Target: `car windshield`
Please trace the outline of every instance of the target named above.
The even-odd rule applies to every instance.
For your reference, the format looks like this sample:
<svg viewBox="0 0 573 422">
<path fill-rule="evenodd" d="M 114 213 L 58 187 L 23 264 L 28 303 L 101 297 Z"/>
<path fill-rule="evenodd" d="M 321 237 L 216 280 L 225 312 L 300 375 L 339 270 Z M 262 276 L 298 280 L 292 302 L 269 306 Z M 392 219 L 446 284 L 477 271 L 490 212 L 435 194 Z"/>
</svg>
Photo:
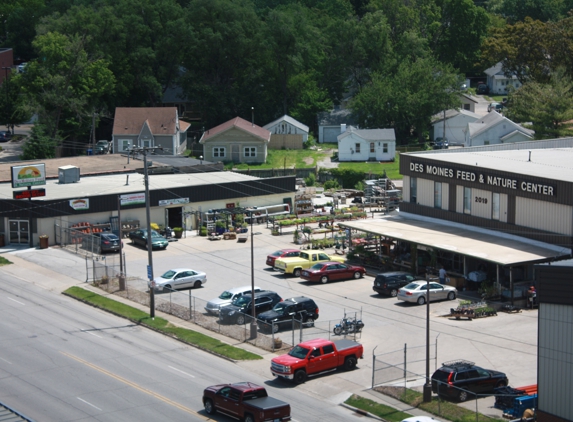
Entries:
<svg viewBox="0 0 573 422">
<path fill-rule="evenodd" d="M 247 306 L 250 302 L 250 296 L 245 296 L 243 295 L 233 300 L 232 304 L 238 307 L 243 307 Z"/>
<path fill-rule="evenodd" d="M 404 287 L 404 289 L 411 290 L 416 290 L 419 286 L 419 284 L 415 283 L 410 283 Z"/>
<path fill-rule="evenodd" d="M 273 309 L 273 311 L 277 312 L 278 314 L 283 315 L 288 305 L 282 302 L 278 302 Z"/>
<path fill-rule="evenodd" d="M 280 250 L 278 251 L 277 251 L 272 254 L 271 255 L 271 256 L 276 257 L 278 257 L 282 255 L 284 253 Z"/>
<path fill-rule="evenodd" d="M 318 271 L 322 269 L 324 266 L 324 264 L 320 264 L 321 263 L 317 264 L 314 264 L 311 268 L 310 266 L 310 270 Z"/>
<path fill-rule="evenodd" d="M 172 270 L 170 270 L 166 272 L 160 277 L 167 279 L 171 279 L 175 276 L 176 272 Z"/>
<path fill-rule="evenodd" d="M 219 297 L 219 299 L 228 300 L 229 300 L 233 298 L 233 294 L 232 293 L 228 291 L 224 291 Z"/>
<path fill-rule="evenodd" d="M 297 345 L 287 354 L 296 358 L 302 359 L 306 358 L 307 355 L 309 351 L 309 349 Z"/>
</svg>

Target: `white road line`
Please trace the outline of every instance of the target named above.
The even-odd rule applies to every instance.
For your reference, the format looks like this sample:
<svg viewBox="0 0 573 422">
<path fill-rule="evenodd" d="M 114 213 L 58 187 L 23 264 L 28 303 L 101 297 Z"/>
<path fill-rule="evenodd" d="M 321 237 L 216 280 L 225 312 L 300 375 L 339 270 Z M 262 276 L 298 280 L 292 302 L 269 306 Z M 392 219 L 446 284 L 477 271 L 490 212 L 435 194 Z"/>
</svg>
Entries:
<svg viewBox="0 0 573 422">
<path fill-rule="evenodd" d="M 12 363 L 9 361 L 0 357 L 0 361 L 1 360 L 11 365 Z"/>
<path fill-rule="evenodd" d="M 182 371 L 178 369 L 171 366 L 167 366 L 170 368 L 176 371 L 186 375 L 190 377 L 194 378 L 196 377 L 192 375 Z"/>
<path fill-rule="evenodd" d="M 90 334 L 99 338 L 103 338 L 100 336 L 99 336 L 88 330 L 81 329 L 82 332 Z"/>
<path fill-rule="evenodd" d="M 85 400 L 81 399 L 82 398 L 77 397 L 77 399 L 87 404 L 100 411 L 101 411 L 103 410 Z"/>
<path fill-rule="evenodd" d="M 19 304 L 24 305 L 26 304 L 24 303 L 23 303 L 14 299 L 13 299 L 9 297 L 7 297 L 8 299 L 13 301 Z"/>
</svg>

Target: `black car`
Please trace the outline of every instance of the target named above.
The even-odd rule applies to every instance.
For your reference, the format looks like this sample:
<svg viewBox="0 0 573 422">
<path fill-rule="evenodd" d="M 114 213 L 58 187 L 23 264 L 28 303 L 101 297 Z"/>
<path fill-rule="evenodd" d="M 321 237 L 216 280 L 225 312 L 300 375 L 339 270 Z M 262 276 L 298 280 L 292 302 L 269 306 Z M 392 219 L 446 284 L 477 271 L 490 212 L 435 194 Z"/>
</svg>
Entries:
<svg viewBox="0 0 573 422">
<path fill-rule="evenodd" d="M 101 232 L 99 233 L 94 233 L 91 235 L 84 237 L 82 241 L 82 247 L 97 253 L 112 252 L 118 252 L 121 248 L 120 239 L 116 234 L 110 233 Z"/>
<path fill-rule="evenodd" d="M 282 328 L 287 328 L 292 327 L 293 319 L 297 321 L 303 321 L 307 327 L 314 325 L 314 321 L 319 318 L 319 309 L 313 299 L 302 296 L 290 298 L 276 304 L 273 309 L 262 313 L 257 316 L 258 324 L 260 329 L 267 332 L 271 331 L 276 333 Z"/>
<path fill-rule="evenodd" d="M 503 387 L 508 385 L 508 379 L 505 373 L 497 371 L 485 369 L 475 365 L 475 363 L 461 360 L 444 363 L 431 377 L 432 391 L 440 396 L 458 400 L 462 402 L 468 399 L 473 393 L 482 394 L 493 393 L 495 388 Z"/>
<path fill-rule="evenodd" d="M 399 289 L 405 286 L 411 282 L 420 278 L 412 274 L 400 271 L 381 273 L 377 275 L 373 283 L 373 290 L 382 295 L 386 295 L 396 297 Z"/>
<path fill-rule="evenodd" d="M 10 131 L 0 131 L 0 142 L 7 142 L 11 140 L 12 139 L 12 135 Z"/>
<path fill-rule="evenodd" d="M 242 325 L 250 319 L 249 317 L 252 313 L 252 294 L 243 294 L 235 299 L 231 304 L 220 309 L 219 318 L 221 323 L 236 324 Z M 261 313 L 272 309 L 275 305 L 283 300 L 277 293 L 266 290 L 255 293 L 255 314 L 257 315 Z"/>
<path fill-rule="evenodd" d="M 147 241 L 147 229 L 139 229 L 128 233 L 128 236 L 132 243 L 136 245 L 140 245 L 147 249 L 148 244 Z M 151 241 L 152 249 L 166 249 L 169 243 L 167 239 L 154 230 L 151 230 Z"/>
<path fill-rule="evenodd" d="M 363 198 L 358 196 L 353 198 L 352 203 L 362 204 L 363 202 Z"/>
<path fill-rule="evenodd" d="M 436 149 L 448 149 L 449 147 L 449 142 L 447 138 L 437 137 L 434 142 L 433 148 Z"/>
<path fill-rule="evenodd" d="M 489 94 L 489 87 L 487 84 L 483 83 L 479 83 L 477 86 L 476 93 L 479 95 L 485 95 Z"/>
</svg>

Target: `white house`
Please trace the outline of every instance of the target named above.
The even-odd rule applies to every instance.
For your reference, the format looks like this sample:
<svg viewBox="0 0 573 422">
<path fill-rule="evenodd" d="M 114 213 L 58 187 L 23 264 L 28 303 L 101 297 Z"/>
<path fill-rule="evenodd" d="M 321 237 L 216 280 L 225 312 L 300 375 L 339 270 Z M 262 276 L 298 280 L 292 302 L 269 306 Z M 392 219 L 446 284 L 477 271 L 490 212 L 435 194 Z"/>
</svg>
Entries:
<svg viewBox="0 0 573 422">
<path fill-rule="evenodd" d="M 395 159 L 396 147 L 396 139 L 394 129 L 358 129 L 350 125 L 346 130 L 337 137 L 338 145 L 338 158 L 340 162 L 347 161 L 392 161 Z"/>
<path fill-rule="evenodd" d="M 439 137 L 443 138 L 443 137 L 447 138 L 450 144 L 463 144 L 465 140 L 465 130 L 468 124 L 476 121 L 482 117 L 473 112 L 462 110 L 457 110 L 451 109 L 432 116 L 433 138 L 434 140 Z"/>
<path fill-rule="evenodd" d="M 533 140 L 534 131 L 524 128 L 508 119 L 494 110 L 475 122 L 468 123 L 465 133 L 465 139 L 464 146 L 468 147 L 528 141 Z"/>
<path fill-rule="evenodd" d="M 500 62 L 494 66 L 484 71 L 487 76 L 487 84 L 489 88 L 489 93 L 492 94 L 503 95 L 507 94 L 510 86 L 512 86 L 516 89 L 523 85 L 518 81 L 516 76 L 514 75 L 508 78 L 505 74 L 502 68 L 502 63 Z"/>
<path fill-rule="evenodd" d="M 302 149 L 304 144 L 308 139 L 309 127 L 286 114 L 278 119 L 262 127 L 271 133 L 270 142 L 268 146 L 269 149 Z"/>
</svg>

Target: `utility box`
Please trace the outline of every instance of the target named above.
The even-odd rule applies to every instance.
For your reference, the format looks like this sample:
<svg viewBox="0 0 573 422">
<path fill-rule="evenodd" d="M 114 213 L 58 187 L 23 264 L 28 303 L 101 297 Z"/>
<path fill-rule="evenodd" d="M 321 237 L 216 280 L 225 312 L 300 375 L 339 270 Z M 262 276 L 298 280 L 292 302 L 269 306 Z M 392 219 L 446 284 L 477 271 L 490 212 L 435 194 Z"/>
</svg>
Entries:
<svg viewBox="0 0 573 422">
<path fill-rule="evenodd" d="M 77 183 L 80 179 L 80 169 L 75 166 L 67 165 L 69 166 L 63 166 L 58 168 L 59 183 L 62 184 Z"/>
</svg>

